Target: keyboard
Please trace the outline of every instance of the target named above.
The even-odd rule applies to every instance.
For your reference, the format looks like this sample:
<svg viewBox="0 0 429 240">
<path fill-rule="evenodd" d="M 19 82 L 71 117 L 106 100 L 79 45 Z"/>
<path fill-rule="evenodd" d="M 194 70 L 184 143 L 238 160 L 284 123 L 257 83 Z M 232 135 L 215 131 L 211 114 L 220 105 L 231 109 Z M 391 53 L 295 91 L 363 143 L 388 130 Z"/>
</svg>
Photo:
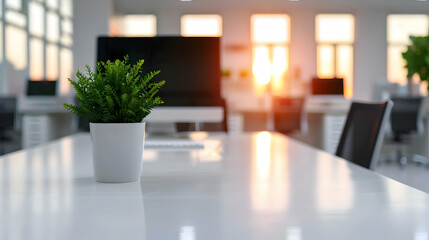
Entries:
<svg viewBox="0 0 429 240">
<path fill-rule="evenodd" d="M 145 140 L 145 149 L 169 150 L 199 150 L 204 149 L 204 144 L 205 143 L 196 141 L 188 140 L 175 140 L 177 139 L 171 140 L 168 139 L 164 140 L 160 140 L 148 139 L 150 140 Z"/>
</svg>

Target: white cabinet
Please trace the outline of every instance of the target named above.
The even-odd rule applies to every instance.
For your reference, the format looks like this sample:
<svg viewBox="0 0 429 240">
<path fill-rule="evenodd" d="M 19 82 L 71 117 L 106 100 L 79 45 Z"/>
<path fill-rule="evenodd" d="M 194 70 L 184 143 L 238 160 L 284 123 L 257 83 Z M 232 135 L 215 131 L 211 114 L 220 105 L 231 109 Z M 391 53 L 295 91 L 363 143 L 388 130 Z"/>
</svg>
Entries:
<svg viewBox="0 0 429 240">
<path fill-rule="evenodd" d="M 229 114 L 227 120 L 228 128 L 228 132 L 231 133 L 239 133 L 243 132 L 243 127 L 244 123 L 243 115 L 238 113 L 232 113 L 234 114 Z"/>
<path fill-rule="evenodd" d="M 22 147 L 26 148 L 48 142 L 71 133 L 72 131 L 72 115 L 65 110 L 62 105 L 65 102 L 72 102 L 71 98 L 65 97 L 24 97 L 19 100 L 19 111 L 22 116 Z"/>
<path fill-rule="evenodd" d="M 22 116 L 23 140 L 23 148 L 26 148 L 44 143 L 50 141 L 53 137 L 53 132 L 55 131 L 52 127 L 52 123 L 51 118 L 47 115 L 26 115 L 28 114 Z"/>
<path fill-rule="evenodd" d="M 323 150 L 324 150 L 332 154 L 335 154 L 338 145 L 343 129 L 346 119 L 346 115 L 341 114 L 335 115 L 333 115 L 327 114 L 323 116 Z"/>
</svg>

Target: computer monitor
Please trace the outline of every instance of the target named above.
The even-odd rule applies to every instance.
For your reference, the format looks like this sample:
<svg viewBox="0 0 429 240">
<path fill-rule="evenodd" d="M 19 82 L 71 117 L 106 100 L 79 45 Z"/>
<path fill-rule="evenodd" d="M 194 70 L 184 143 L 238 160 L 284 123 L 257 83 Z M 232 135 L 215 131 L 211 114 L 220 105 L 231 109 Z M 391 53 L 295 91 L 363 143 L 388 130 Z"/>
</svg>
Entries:
<svg viewBox="0 0 429 240">
<path fill-rule="evenodd" d="M 161 73 L 155 79 L 167 81 L 165 86 L 161 88 L 158 94 L 164 102 L 162 106 L 155 109 L 145 121 L 156 122 L 193 122 L 203 120 L 209 122 L 215 122 L 222 119 L 223 111 L 221 105 L 220 80 L 221 79 L 220 68 L 220 37 L 192 37 L 170 36 L 163 36 L 159 37 L 98 37 L 97 61 L 105 61 L 110 60 L 123 59 L 125 55 L 129 56 L 130 63 L 134 63 L 140 59 L 144 59 L 143 72 L 161 70 Z"/>
<path fill-rule="evenodd" d="M 37 81 L 29 80 L 27 83 L 27 96 L 55 96 L 56 94 L 56 87 L 57 81 Z"/>
<path fill-rule="evenodd" d="M 311 84 L 311 94 L 314 95 L 341 95 L 341 97 L 344 93 L 344 89 L 343 78 L 313 78 Z"/>
<path fill-rule="evenodd" d="M 131 63 L 144 59 L 143 72 L 162 70 L 156 78 L 160 80 L 166 80 L 165 86 L 161 88 L 158 94 L 165 102 L 163 106 L 215 106 L 219 105 L 220 93 L 220 37 L 190 37 L 168 36 L 166 37 L 98 37 L 98 44 L 97 61 L 101 61 L 123 59 L 125 55 L 128 55 Z"/>
</svg>

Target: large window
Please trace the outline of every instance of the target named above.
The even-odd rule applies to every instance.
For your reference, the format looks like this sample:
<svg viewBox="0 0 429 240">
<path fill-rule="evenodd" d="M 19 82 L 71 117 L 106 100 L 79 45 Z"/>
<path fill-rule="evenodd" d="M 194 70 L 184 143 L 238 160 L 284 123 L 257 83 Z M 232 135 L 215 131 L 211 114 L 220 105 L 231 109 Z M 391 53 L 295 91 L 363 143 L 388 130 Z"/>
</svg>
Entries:
<svg viewBox="0 0 429 240">
<path fill-rule="evenodd" d="M 347 14 L 318 14 L 316 17 L 316 28 L 317 58 L 317 76 L 320 78 L 333 78 L 335 77 L 344 79 L 344 96 L 351 99 L 353 92 L 353 54 L 354 32 L 354 19 L 353 15 Z"/>
<path fill-rule="evenodd" d="M 18 0 L 2 0 L 5 1 L 4 17 L 0 13 L 0 27 L 4 30 L 5 36 L 0 35 L 0 44 L 5 51 L 1 51 L 1 60 L 5 59 L 7 61 L 1 61 L 2 76 L 0 89 L 1 93 L 23 94 L 27 80 L 58 80 L 59 90 L 60 95 L 69 93 L 69 85 L 67 78 L 71 77 L 73 61 L 71 48 L 73 44 L 72 7 L 72 0 L 45 0 L 47 1 L 33 0 L 24 1 Z M 69 56 L 65 62 L 60 56 L 63 51 L 69 52 Z"/>
<path fill-rule="evenodd" d="M 425 36 L 428 34 L 429 24 L 429 19 L 428 15 L 412 14 L 393 14 L 387 16 L 387 72 L 388 80 L 393 83 L 398 83 L 403 85 L 407 83 L 407 71 L 404 67 L 406 64 L 402 57 L 402 52 L 406 51 L 407 45 L 411 44 L 409 37 L 410 35 L 421 36 Z"/>
<path fill-rule="evenodd" d="M 283 95 L 287 90 L 285 88 L 285 84 L 287 73 L 289 66 L 289 54 L 290 32 L 290 19 L 288 15 L 284 14 L 256 14 L 251 16 L 251 35 L 253 59 L 252 64 L 252 71 L 254 76 L 256 89 L 259 91 L 264 90 L 269 83 L 271 84 L 271 90 L 273 95 Z"/>
<path fill-rule="evenodd" d="M 137 36 L 152 37 L 157 34 L 157 27 L 156 22 L 157 20 L 155 15 L 146 14 L 142 15 L 127 15 L 115 17 L 112 20 L 110 26 L 110 35 L 115 36 Z"/>
<path fill-rule="evenodd" d="M 203 15 L 183 15 L 181 18 L 181 35 L 186 37 L 197 36 L 222 36 L 222 18 L 220 15 L 210 14 Z"/>
</svg>

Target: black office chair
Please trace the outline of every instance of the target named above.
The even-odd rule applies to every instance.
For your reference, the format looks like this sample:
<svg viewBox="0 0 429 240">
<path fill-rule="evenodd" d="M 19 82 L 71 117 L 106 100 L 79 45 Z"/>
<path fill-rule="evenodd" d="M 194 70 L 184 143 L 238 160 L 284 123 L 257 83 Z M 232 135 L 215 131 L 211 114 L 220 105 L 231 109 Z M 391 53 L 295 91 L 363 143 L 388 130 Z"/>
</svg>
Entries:
<svg viewBox="0 0 429 240">
<path fill-rule="evenodd" d="M 386 124 L 389 118 L 391 110 L 393 104 L 391 100 L 383 103 L 361 103 L 353 102 L 350 108 L 337 150 L 336 155 L 368 169 L 374 169 L 376 165 L 384 135 Z"/>
<path fill-rule="evenodd" d="M 17 127 L 17 120 L 18 116 L 17 111 L 17 98 L 14 96 L 1 96 L 0 99 L 0 155 L 1 155 L 21 149 L 21 143 L 18 132 L 16 131 Z"/>
<path fill-rule="evenodd" d="M 13 96 L 2 96 L 4 97 L 0 97 L 0 140 L 8 140 L 10 137 L 6 134 L 8 134 L 8 131 L 12 131 L 15 130 L 17 117 L 17 98 Z"/>
<path fill-rule="evenodd" d="M 274 129 L 276 131 L 285 134 L 291 133 L 295 131 L 300 131 L 302 127 L 303 118 L 304 98 L 299 98 L 277 97 L 273 97 L 273 107 Z"/>
<path fill-rule="evenodd" d="M 424 128 L 423 119 L 423 114 L 424 98 L 419 96 L 396 96 L 391 98 L 394 104 L 392 109 L 390 122 L 393 135 L 393 139 L 394 143 L 398 144 L 396 153 L 397 161 L 404 165 L 408 162 L 408 158 L 401 149 L 401 145 L 405 145 L 405 137 L 415 133 L 422 133 Z M 428 161 L 425 157 L 418 155 L 414 154 L 411 159 L 416 162 L 424 163 L 428 163 Z"/>
</svg>

